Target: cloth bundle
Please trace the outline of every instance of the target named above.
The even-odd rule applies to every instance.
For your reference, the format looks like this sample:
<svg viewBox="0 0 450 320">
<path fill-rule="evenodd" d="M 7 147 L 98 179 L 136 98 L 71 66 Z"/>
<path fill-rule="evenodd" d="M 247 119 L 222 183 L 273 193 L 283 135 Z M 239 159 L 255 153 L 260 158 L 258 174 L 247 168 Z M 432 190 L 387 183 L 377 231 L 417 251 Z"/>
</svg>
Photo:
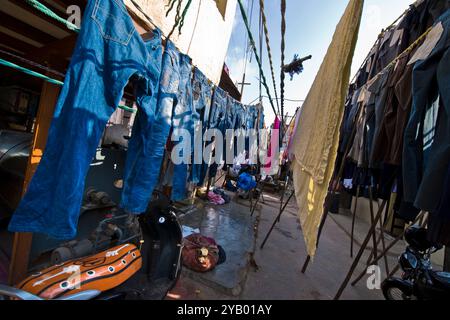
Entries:
<svg viewBox="0 0 450 320">
<path fill-rule="evenodd" d="M 219 261 L 220 256 L 219 253 L 219 247 L 214 239 L 203 236 L 200 234 L 193 234 L 184 239 L 184 246 L 182 252 L 182 257 L 183 265 L 192 270 L 198 272 L 202 272 L 202 273 L 210 271 L 215 268 Z"/>
</svg>

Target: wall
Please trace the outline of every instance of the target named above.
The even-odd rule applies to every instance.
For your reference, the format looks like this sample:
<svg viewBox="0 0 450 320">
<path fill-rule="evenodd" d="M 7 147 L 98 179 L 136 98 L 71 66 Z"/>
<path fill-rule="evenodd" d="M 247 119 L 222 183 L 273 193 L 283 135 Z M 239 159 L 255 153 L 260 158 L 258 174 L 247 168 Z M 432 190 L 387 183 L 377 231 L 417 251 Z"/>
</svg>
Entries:
<svg viewBox="0 0 450 320">
<path fill-rule="evenodd" d="M 193 64 L 197 66 L 207 77 L 217 85 L 219 83 L 223 66 L 232 32 L 237 5 L 237 0 L 218 1 L 212 0 L 193 0 L 185 20 L 181 35 L 176 30 L 171 38 L 181 52 L 189 55 L 193 60 Z M 139 5 L 153 21 L 162 31 L 164 35 L 168 35 L 174 24 L 176 7 L 172 10 L 167 18 L 166 15 L 168 0 L 135 0 Z M 130 0 L 124 0 L 125 3 L 132 12 L 144 21 L 149 22 L 135 7 Z M 225 18 L 224 18 L 218 8 L 225 8 L 226 5 Z M 188 0 L 183 0 L 183 9 Z"/>
</svg>

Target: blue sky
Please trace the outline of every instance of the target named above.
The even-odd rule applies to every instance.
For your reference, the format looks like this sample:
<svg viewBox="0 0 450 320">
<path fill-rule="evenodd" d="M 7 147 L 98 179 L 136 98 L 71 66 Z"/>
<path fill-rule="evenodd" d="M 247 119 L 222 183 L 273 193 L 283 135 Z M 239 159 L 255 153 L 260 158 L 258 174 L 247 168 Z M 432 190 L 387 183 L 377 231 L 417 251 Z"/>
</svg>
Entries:
<svg viewBox="0 0 450 320">
<path fill-rule="evenodd" d="M 336 26 L 340 19 L 348 3 L 348 0 L 287 0 L 287 10 L 286 19 L 287 23 L 286 40 L 286 63 L 291 62 L 296 53 L 302 57 L 311 54 L 314 58 L 304 64 L 305 70 L 301 75 L 296 75 L 292 82 L 287 74 L 286 81 L 286 99 L 299 100 L 305 99 L 330 43 Z M 352 68 L 352 76 L 362 63 L 382 29 L 388 26 L 409 7 L 414 0 L 365 0 L 362 22 Z M 246 46 L 246 30 L 238 7 L 233 31 L 226 59 L 233 81 L 241 83 L 244 67 L 244 58 Z M 281 21 L 280 0 L 265 0 L 265 8 L 273 57 L 277 89 L 279 96 L 279 73 L 281 61 Z M 242 101 L 246 104 L 255 100 L 259 95 L 258 67 L 253 56 L 252 62 L 247 65 L 247 81 L 252 85 L 245 87 Z M 242 0 L 246 8 L 254 1 L 252 25 L 252 33 L 258 43 L 259 0 Z M 263 50 L 263 67 L 271 91 L 271 95 L 274 96 L 267 53 L 264 41 Z M 266 124 L 270 125 L 275 119 L 268 100 L 263 101 L 265 108 Z M 286 101 L 286 112 L 293 116 L 296 108 L 302 103 Z M 266 95 L 264 88 L 262 95 Z"/>
</svg>

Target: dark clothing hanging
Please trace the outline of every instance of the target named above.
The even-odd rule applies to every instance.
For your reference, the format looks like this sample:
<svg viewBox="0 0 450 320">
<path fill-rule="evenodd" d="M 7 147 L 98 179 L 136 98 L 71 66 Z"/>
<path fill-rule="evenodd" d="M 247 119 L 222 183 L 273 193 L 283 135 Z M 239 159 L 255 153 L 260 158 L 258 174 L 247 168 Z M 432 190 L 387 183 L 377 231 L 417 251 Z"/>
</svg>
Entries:
<svg viewBox="0 0 450 320">
<path fill-rule="evenodd" d="M 439 244 L 441 245 L 450 246 L 450 165 L 448 165 L 447 173 L 443 191 L 441 199 L 438 210 L 436 212 L 430 213 L 430 220 L 428 226 L 428 232 L 429 240 L 433 243 Z"/>
<path fill-rule="evenodd" d="M 375 163 L 382 162 L 393 165 L 401 165 L 402 154 L 403 150 L 403 138 L 404 130 L 409 118 L 411 108 L 412 86 L 412 73 L 413 65 L 407 65 L 411 55 L 405 55 L 398 60 L 393 69 L 388 84 L 387 96 L 385 102 L 384 110 L 379 133 L 374 144 L 372 156 Z"/>
<path fill-rule="evenodd" d="M 382 124 L 382 121 L 384 117 L 385 108 L 388 91 L 388 82 L 392 68 L 388 68 L 374 79 L 368 86 L 368 90 L 371 94 L 371 98 L 368 107 L 372 115 L 368 122 L 367 130 L 368 130 L 367 136 L 368 140 L 366 147 L 366 156 L 369 160 L 369 168 L 376 168 L 380 167 L 380 163 L 375 162 L 373 152 L 375 143 L 378 138 Z"/>
<path fill-rule="evenodd" d="M 413 202 L 416 207 L 429 212 L 435 212 L 442 195 L 446 170 L 450 161 L 450 39 L 450 9 L 439 19 L 436 25 L 442 24 L 443 32 L 438 43 L 427 58 L 416 63 L 413 73 L 413 103 L 411 116 L 405 132 L 405 143 L 403 163 L 404 175 L 405 201 Z M 424 164 L 423 157 L 423 136 L 417 133 L 423 132 L 423 122 L 427 110 L 436 99 L 439 93 L 442 105 L 439 112 L 434 141 L 431 147 L 428 163 Z M 437 87 L 438 93 L 434 92 Z"/>
</svg>

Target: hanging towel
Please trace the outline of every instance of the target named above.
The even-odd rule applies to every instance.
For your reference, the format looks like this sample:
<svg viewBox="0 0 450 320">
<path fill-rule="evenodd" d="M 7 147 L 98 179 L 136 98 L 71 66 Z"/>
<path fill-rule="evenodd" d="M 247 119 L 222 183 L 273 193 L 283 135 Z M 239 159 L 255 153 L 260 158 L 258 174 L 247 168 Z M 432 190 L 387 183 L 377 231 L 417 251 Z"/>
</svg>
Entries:
<svg viewBox="0 0 450 320">
<path fill-rule="evenodd" d="M 293 163 L 294 173 L 294 183 L 299 210 L 299 216 L 308 252 L 311 257 L 315 255 L 319 228 L 323 215 L 323 207 L 334 169 L 336 156 L 338 151 L 340 124 L 343 117 L 345 99 L 349 83 L 351 65 L 362 15 L 364 0 L 350 0 L 346 10 L 337 27 L 330 46 L 310 91 L 302 108 L 293 147 L 295 159 Z"/>
</svg>

